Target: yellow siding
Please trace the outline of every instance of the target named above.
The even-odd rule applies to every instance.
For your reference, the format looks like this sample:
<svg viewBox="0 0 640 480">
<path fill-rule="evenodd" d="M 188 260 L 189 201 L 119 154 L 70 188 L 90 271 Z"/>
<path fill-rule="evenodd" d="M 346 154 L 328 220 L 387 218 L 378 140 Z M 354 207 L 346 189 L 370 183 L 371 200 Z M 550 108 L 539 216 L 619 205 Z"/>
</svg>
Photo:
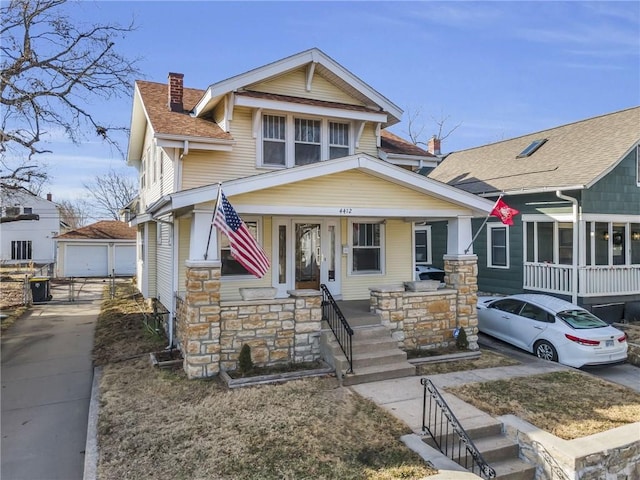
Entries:
<svg viewBox="0 0 640 480">
<path fill-rule="evenodd" d="M 363 105 L 363 104 L 316 73 L 313 78 L 312 87 L 310 92 L 306 90 L 306 67 L 297 70 L 268 81 L 250 85 L 245 89 L 255 91 L 299 97 L 356 105 Z"/>
<path fill-rule="evenodd" d="M 250 109 L 238 108 L 234 110 L 234 118 L 231 124 L 231 133 L 235 141 L 232 152 L 193 152 L 183 158 L 182 189 L 187 189 L 243 177 L 251 176 L 264 171 L 256 169 L 256 143 L 252 133 L 252 115 Z"/>
<path fill-rule="evenodd" d="M 266 287 L 272 286 L 272 271 L 271 268 L 261 280 L 253 277 L 242 279 L 235 279 L 228 277 L 223 277 L 221 284 L 221 300 L 227 300 L 240 299 L 239 288 Z M 271 260 L 272 246 L 272 217 L 263 217 L 262 222 L 262 234 L 260 238 L 260 242 L 268 258 Z"/>
<path fill-rule="evenodd" d="M 150 222 L 145 225 L 148 225 L 147 240 L 145 247 L 147 250 L 147 266 L 146 270 L 148 277 L 148 292 L 149 298 L 157 297 L 157 240 L 156 223 Z"/>
<path fill-rule="evenodd" d="M 269 205 L 324 206 L 362 208 L 397 208 L 403 216 L 410 216 L 412 209 L 422 209 L 441 210 L 459 207 L 439 199 L 425 195 L 359 171 L 349 171 L 313 179 L 289 184 L 267 190 L 254 192 L 233 197 L 233 205 Z"/>
<path fill-rule="evenodd" d="M 179 238 L 178 255 L 178 281 L 177 288 L 179 292 L 185 292 L 186 288 L 186 261 L 189 257 L 190 241 L 191 218 L 181 218 L 178 222 L 178 226 L 179 230 L 178 234 Z"/>
<path fill-rule="evenodd" d="M 369 288 L 384 285 L 400 285 L 405 281 L 412 280 L 413 271 L 411 246 L 412 224 L 399 220 L 389 220 L 385 226 L 385 275 L 348 275 L 348 256 L 343 256 L 342 266 L 343 270 L 342 287 L 343 300 L 369 299 Z M 348 227 L 346 219 L 342 221 L 343 243 L 347 241 Z"/>
<path fill-rule="evenodd" d="M 356 153 L 365 153 L 378 158 L 377 143 L 375 132 L 375 124 L 367 123 L 360 138 L 359 145 L 355 150 Z"/>
<path fill-rule="evenodd" d="M 160 234 L 161 242 L 157 247 L 157 253 L 156 258 L 158 259 L 157 272 L 157 297 L 164 306 L 170 309 L 172 305 L 173 289 L 173 270 L 171 236 L 171 226 L 166 224 L 158 224 L 156 228 L 160 229 Z"/>
</svg>

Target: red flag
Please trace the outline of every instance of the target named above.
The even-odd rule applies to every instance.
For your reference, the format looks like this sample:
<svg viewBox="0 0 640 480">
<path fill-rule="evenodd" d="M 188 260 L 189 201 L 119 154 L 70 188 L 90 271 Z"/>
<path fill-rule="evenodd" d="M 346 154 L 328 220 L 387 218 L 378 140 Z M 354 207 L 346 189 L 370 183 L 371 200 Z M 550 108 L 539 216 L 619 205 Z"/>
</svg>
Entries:
<svg viewBox="0 0 640 480">
<path fill-rule="evenodd" d="M 218 229 L 228 237 L 230 245 L 231 255 L 252 274 L 258 278 L 262 278 L 270 267 L 270 263 L 265 253 L 228 201 L 224 193 L 220 192 L 219 199 L 214 216 L 213 223 Z"/>
<path fill-rule="evenodd" d="M 492 216 L 496 216 L 501 220 L 503 224 L 510 225 L 510 226 L 514 224 L 513 219 L 514 216 L 520 212 L 515 209 L 510 207 L 500 198 L 499 198 L 490 214 Z"/>
</svg>

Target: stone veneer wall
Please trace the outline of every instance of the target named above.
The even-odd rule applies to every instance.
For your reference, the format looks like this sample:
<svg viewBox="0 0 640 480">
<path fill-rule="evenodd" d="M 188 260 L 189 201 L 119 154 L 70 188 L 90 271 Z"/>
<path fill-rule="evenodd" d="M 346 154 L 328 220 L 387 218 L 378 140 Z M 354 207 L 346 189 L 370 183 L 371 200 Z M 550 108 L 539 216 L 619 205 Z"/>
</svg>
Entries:
<svg viewBox="0 0 640 480">
<path fill-rule="evenodd" d="M 268 366 L 288 362 L 299 363 L 320 360 L 320 348 L 319 339 L 321 327 L 321 293 L 314 290 L 289 291 L 291 297 L 284 299 L 241 301 L 226 301 L 221 303 L 221 356 L 220 367 L 225 370 L 236 370 L 240 351 L 243 344 L 248 344 L 251 348 L 253 362 L 259 366 Z"/>
<path fill-rule="evenodd" d="M 423 292 L 415 292 L 405 291 L 404 286 L 385 286 L 370 289 L 371 310 L 380 315 L 382 322 L 392 333 L 393 338 L 397 340 L 402 349 L 420 349 L 444 348 L 455 343 L 453 331 L 456 326 L 456 312 L 457 298 L 456 291 L 451 289 Z"/>
<path fill-rule="evenodd" d="M 186 293 L 177 302 L 176 340 L 183 356 L 183 367 L 189 378 L 202 378 L 217 375 L 221 369 L 232 370 L 236 368 L 240 350 L 244 342 L 252 346 L 252 359 L 257 366 L 265 366 L 288 362 L 310 362 L 320 359 L 321 292 L 313 290 L 294 290 L 289 292 L 290 297 L 285 299 L 220 302 L 220 266 L 218 262 L 200 263 L 194 262 L 187 265 L 186 278 Z"/>
<path fill-rule="evenodd" d="M 498 418 L 503 422 L 505 434 L 519 445 L 521 457 L 536 466 L 535 480 L 554 480 L 560 477 L 556 470 L 560 469 L 567 478 L 585 480 L 628 480 L 640 478 L 640 441 L 637 434 L 640 423 L 630 424 L 586 437 L 570 440 L 564 440 L 538 429 L 529 423 L 513 415 L 506 415 Z"/>
<path fill-rule="evenodd" d="M 394 285 L 370 288 L 371 311 L 380 314 L 382 323 L 392 331 L 392 335 L 403 349 L 429 349 L 442 348 L 456 344 L 453 332 L 456 327 L 464 328 L 469 342 L 469 350 L 478 350 L 477 309 L 477 258 L 475 255 L 445 256 L 445 278 L 446 288 L 433 291 L 405 291 L 404 285 Z"/>
</svg>

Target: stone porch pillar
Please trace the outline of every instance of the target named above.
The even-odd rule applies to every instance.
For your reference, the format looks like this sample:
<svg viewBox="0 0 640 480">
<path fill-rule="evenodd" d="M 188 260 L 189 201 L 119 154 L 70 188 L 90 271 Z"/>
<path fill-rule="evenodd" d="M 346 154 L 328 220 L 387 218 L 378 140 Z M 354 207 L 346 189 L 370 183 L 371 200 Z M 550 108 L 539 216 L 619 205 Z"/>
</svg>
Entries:
<svg viewBox="0 0 640 480">
<path fill-rule="evenodd" d="M 220 370 L 220 311 L 220 285 L 221 261 L 186 260 L 186 290 L 183 307 L 178 318 L 177 327 L 177 339 L 184 358 L 183 367 L 189 379 L 209 377 L 218 374 Z"/>
<path fill-rule="evenodd" d="M 466 332 L 470 350 L 478 350 L 478 345 L 477 312 L 476 308 L 477 300 L 477 276 L 478 272 L 476 255 L 450 255 L 448 254 L 443 257 L 444 261 L 445 279 L 448 288 L 456 289 L 457 293 L 457 326 L 465 329 Z"/>
</svg>

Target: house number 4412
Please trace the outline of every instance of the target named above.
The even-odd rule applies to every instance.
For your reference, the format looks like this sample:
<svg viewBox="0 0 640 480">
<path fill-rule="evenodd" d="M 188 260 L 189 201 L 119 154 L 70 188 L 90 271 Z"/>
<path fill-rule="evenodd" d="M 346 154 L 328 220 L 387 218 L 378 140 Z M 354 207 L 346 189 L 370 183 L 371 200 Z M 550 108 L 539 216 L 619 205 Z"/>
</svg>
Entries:
<svg viewBox="0 0 640 480">
<path fill-rule="evenodd" d="M 339 211 L 340 214 L 351 214 L 352 212 L 352 208 L 341 208 Z"/>
</svg>

